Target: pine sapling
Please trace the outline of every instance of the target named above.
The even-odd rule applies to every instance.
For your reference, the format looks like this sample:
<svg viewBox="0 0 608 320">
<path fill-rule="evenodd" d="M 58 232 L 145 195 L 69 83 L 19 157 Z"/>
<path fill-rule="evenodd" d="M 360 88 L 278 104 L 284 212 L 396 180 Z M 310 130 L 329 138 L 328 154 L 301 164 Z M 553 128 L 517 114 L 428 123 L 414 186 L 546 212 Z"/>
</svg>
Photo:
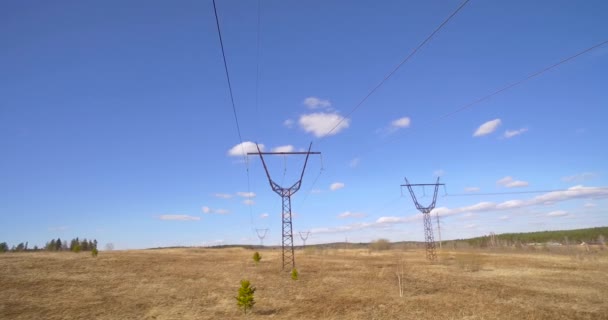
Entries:
<svg viewBox="0 0 608 320">
<path fill-rule="evenodd" d="M 97 248 L 93 248 L 92 252 L 91 250 L 92 257 L 97 257 L 98 253 L 98 252 Z"/>
<path fill-rule="evenodd" d="M 254 260 L 256 264 L 260 262 L 262 258 L 263 257 L 259 254 L 260 253 L 256 251 L 253 256 L 253 260 Z"/>
<path fill-rule="evenodd" d="M 298 272 L 296 268 L 293 268 L 291 272 L 291 276 L 292 280 L 298 280 L 299 273 Z"/>
<path fill-rule="evenodd" d="M 249 280 L 241 280 L 241 286 L 238 291 L 238 295 L 234 298 L 237 300 L 237 306 L 243 310 L 246 315 L 248 309 L 252 309 L 255 303 L 254 298 L 254 294 L 257 288 L 253 287 L 252 288 Z"/>
</svg>

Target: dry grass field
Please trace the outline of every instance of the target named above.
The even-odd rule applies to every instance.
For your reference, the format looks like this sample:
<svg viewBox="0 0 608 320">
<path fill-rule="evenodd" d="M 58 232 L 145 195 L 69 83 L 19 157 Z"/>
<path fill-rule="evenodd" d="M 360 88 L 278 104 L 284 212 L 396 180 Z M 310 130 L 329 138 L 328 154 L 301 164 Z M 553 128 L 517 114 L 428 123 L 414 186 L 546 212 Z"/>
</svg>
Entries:
<svg viewBox="0 0 608 320">
<path fill-rule="evenodd" d="M 191 248 L 103 252 L 95 259 L 87 253 L 8 253 L 0 255 L 0 319 L 333 319 L 608 319 L 608 255 L 606 250 L 580 254 L 561 254 L 541 251 L 532 253 L 528 252 L 444 251 L 439 254 L 440 262 L 433 264 L 426 263 L 422 250 L 393 250 L 374 252 L 363 250 L 313 249 L 299 250 L 296 255 L 300 279 L 294 282 L 287 272 L 281 272 L 279 250 L 261 250 L 262 260 L 257 266 L 252 259 L 254 251 L 237 248 L 225 249 Z M 257 289 L 254 310 L 246 315 L 236 308 L 235 296 L 241 279 L 249 279 Z M 402 270 L 403 296 L 400 297 L 396 272 Z"/>
</svg>

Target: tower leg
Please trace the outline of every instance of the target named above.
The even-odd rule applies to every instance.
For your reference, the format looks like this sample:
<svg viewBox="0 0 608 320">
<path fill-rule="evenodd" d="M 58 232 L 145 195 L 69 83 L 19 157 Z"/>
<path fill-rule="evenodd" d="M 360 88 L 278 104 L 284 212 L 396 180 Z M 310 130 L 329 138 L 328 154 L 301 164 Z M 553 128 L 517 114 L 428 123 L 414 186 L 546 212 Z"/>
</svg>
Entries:
<svg viewBox="0 0 608 320">
<path fill-rule="evenodd" d="M 289 270 L 295 267 L 295 258 L 293 244 L 292 216 L 291 207 L 291 197 L 288 195 L 283 195 L 282 198 L 282 268 L 284 271 L 286 267 L 290 267 Z"/>
<path fill-rule="evenodd" d="M 423 213 L 423 217 L 425 233 L 426 256 L 429 261 L 435 261 L 436 259 L 435 245 L 433 233 L 432 222 L 430 212 L 425 210 Z"/>
</svg>

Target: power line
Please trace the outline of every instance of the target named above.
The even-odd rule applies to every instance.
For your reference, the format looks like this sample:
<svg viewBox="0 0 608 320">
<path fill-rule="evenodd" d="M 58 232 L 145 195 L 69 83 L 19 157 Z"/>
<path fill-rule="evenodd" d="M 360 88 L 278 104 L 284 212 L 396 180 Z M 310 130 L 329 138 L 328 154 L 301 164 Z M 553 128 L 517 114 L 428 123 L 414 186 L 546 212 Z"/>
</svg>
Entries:
<svg viewBox="0 0 608 320">
<path fill-rule="evenodd" d="M 554 64 L 544 68 L 531 74 L 526 77 L 515 82 L 507 85 L 489 94 L 471 102 L 453 111 L 443 115 L 437 119 L 442 119 L 453 115 L 471 107 L 490 98 L 525 82 L 561 65 L 582 55 L 591 51 L 608 43 L 608 40 L 606 40 L 568 57 Z"/>
<path fill-rule="evenodd" d="M 244 160 L 246 165 L 247 183 L 248 193 L 251 194 L 251 186 L 249 168 L 249 162 L 243 145 L 243 141 L 238 118 L 234 97 L 229 74 L 223 41 L 217 10 L 216 1 L 212 0 L 217 29 L 222 55 L 225 72 L 229 91 L 234 118 L 241 147 L 243 155 Z M 250 221 L 253 226 L 254 222 L 253 215 L 251 205 L 248 205 L 250 209 Z M 257 95 L 256 97 L 256 104 L 257 102 Z"/>
<path fill-rule="evenodd" d="M 351 110 L 346 116 L 339 120 L 335 126 L 330 129 L 327 133 L 321 136 L 322 137 L 326 136 L 330 134 L 346 119 L 350 116 L 374 93 L 390 78 L 408 61 L 428 42 L 467 4 L 471 0 L 466 0 L 453 12 L 423 41 L 404 59 L 387 75 Z"/>
<path fill-rule="evenodd" d="M 335 129 L 339 127 L 341 123 L 349 117 L 360 108 L 367 99 L 373 94 L 388 80 L 408 61 L 427 43 L 460 11 L 470 0 L 465 0 L 456 10 L 451 13 L 448 17 L 407 56 L 388 74 L 374 87 L 372 89 L 352 110 L 343 117 L 326 133 L 321 136 L 319 140 L 326 136 L 330 135 Z M 313 181 L 313 183 L 308 193 L 305 194 L 304 201 L 313 189 L 320 175 Z"/>
<path fill-rule="evenodd" d="M 237 130 L 238 135 L 240 143 L 243 148 L 243 153 L 245 153 L 242 144 L 243 140 L 242 137 L 239 123 L 235 104 L 233 92 L 230 79 L 225 52 L 221 31 L 216 5 L 216 1 L 213 0 L 213 5 L 216 23 L 222 54 L 225 72 L 227 80 L 231 102 L 232 108 Z M 246 158 L 246 155 L 243 156 Z"/>
</svg>

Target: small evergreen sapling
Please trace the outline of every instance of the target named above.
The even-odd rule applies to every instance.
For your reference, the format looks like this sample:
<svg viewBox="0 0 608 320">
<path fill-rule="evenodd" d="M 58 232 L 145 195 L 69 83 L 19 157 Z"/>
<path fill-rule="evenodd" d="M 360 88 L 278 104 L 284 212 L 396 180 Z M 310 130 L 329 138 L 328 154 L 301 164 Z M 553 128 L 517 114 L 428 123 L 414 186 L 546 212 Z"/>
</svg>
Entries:
<svg viewBox="0 0 608 320">
<path fill-rule="evenodd" d="M 260 253 L 256 251 L 253 256 L 253 260 L 257 263 L 256 264 L 260 262 L 262 258 L 263 257 L 259 254 Z"/>
<path fill-rule="evenodd" d="M 257 288 L 253 287 L 252 288 L 249 280 L 241 280 L 241 286 L 238 291 L 238 295 L 234 298 L 237 300 L 237 306 L 243 310 L 246 315 L 247 310 L 253 308 L 255 303 L 254 298 L 254 294 Z"/>
<path fill-rule="evenodd" d="M 91 253 L 93 257 L 97 257 L 98 253 L 98 252 L 97 248 L 93 248 L 92 252 Z"/>
<path fill-rule="evenodd" d="M 291 276 L 292 280 L 298 280 L 299 273 L 298 272 L 296 268 L 293 268 L 291 272 Z"/>
</svg>

